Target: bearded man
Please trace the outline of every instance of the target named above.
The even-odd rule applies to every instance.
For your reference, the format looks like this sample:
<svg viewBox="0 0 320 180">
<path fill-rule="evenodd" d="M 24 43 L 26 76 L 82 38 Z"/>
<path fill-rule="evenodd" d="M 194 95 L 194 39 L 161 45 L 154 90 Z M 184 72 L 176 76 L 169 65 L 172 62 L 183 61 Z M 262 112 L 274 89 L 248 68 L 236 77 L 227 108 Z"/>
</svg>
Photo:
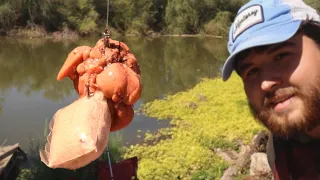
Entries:
<svg viewBox="0 0 320 180">
<path fill-rule="evenodd" d="M 233 23 L 230 28 L 228 46 L 230 54 L 222 69 L 222 77 L 225 82 L 230 76 L 234 69 L 241 78 L 250 108 L 254 117 L 272 132 L 268 145 L 268 159 L 274 175 L 274 179 L 311 179 L 320 180 L 320 174 L 320 52 L 320 18 L 316 10 L 307 5 L 301 0 L 252 0 L 240 8 Z"/>
</svg>

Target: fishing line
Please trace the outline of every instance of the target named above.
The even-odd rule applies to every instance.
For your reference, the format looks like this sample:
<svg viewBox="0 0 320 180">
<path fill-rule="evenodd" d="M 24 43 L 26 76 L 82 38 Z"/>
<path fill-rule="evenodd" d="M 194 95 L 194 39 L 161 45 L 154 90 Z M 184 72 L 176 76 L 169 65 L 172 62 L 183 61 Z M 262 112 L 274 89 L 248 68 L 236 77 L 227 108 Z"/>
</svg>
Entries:
<svg viewBox="0 0 320 180">
<path fill-rule="evenodd" d="M 107 17 L 106 28 L 108 29 L 109 28 L 108 24 L 109 14 L 109 0 L 107 0 Z"/>
</svg>

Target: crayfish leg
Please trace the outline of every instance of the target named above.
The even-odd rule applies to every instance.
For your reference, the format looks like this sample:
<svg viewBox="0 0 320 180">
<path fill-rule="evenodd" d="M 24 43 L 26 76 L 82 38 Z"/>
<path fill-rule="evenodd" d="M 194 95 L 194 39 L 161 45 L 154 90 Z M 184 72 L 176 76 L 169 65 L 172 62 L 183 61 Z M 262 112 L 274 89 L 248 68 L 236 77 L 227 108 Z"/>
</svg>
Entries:
<svg viewBox="0 0 320 180">
<path fill-rule="evenodd" d="M 79 46 L 70 52 L 67 58 L 59 72 L 57 76 L 57 80 L 60 80 L 64 78 L 65 77 L 71 76 L 76 70 L 78 65 L 85 60 L 83 58 L 83 53 L 89 49 L 91 49 L 91 47 L 87 46 Z"/>
</svg>

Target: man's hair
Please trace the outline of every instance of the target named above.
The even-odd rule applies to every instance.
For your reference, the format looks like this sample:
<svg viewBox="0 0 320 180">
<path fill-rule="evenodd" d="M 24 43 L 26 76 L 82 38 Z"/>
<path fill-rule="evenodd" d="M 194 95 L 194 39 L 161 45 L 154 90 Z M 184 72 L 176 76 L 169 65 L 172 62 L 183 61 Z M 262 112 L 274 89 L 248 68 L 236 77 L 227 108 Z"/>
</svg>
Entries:
<svg viewBox="0 0 320 180">
<path fill-rule="evenodd" d="M 319 45 L 320 45 L 320 22 L 309 20 L 305 21 L 304 20 L 300 27 L 299 30 L 301 32 L 307 36 L 312 39 Z"/>
<path fill-rule="evenodd" d="M 307 36 L 308 37 L 314 40 L 319 46 L 320 48 L 320 22 L 316 21 L 308 20 L 304 21 L 303 21 L 300 26 L 299 29 L 296 34 L 301 32 Z M 248 49 L 241 52 L 237 55 L 236 54 L 234 65 L 236 72 L 239 74 L 237 67 L 237 63 L 242 60 L 246 58 L 252 51 L 256 52 L 261 53 L 265 52 L 271 45 L 266 45 L 262 46 L 259 46 Z"/>
</svg>

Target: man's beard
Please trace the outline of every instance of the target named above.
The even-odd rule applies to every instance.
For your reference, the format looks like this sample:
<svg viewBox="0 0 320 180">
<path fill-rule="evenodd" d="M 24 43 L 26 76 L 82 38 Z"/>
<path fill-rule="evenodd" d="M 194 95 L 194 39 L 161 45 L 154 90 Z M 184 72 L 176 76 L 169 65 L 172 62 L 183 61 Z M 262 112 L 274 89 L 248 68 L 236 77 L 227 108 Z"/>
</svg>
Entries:
<svg viewBox="0 0 320 180">
<path fill-rule="evenodd" d="M 306 132 L 314 128 L 320 124 L 320 78 L 316 82 L 311 85 L 309 89 L 303 90 L 299 90 L 298 88 L 292 87 L 285 88 L 279 89 L 272 93 L 266 95 L 263 106 L 262 110 L 259 112 L 249 101 L 249 106 L 254 117 L 260 121 L 263 124 L 274 134 L 282 136 L 289 136 L 293 135 L 297 133 Z M 275 112 L 273 108 L 267 103 L 268 99 L 280 94 L 285 95 L 289 94 L 293 94 L 297 98 L 303 101 L 303 108 L 300 109 L 299 113 L 296 117 L 289 119 L 288 113 L 284 112 L 279 113 Z"/>
</svg>

